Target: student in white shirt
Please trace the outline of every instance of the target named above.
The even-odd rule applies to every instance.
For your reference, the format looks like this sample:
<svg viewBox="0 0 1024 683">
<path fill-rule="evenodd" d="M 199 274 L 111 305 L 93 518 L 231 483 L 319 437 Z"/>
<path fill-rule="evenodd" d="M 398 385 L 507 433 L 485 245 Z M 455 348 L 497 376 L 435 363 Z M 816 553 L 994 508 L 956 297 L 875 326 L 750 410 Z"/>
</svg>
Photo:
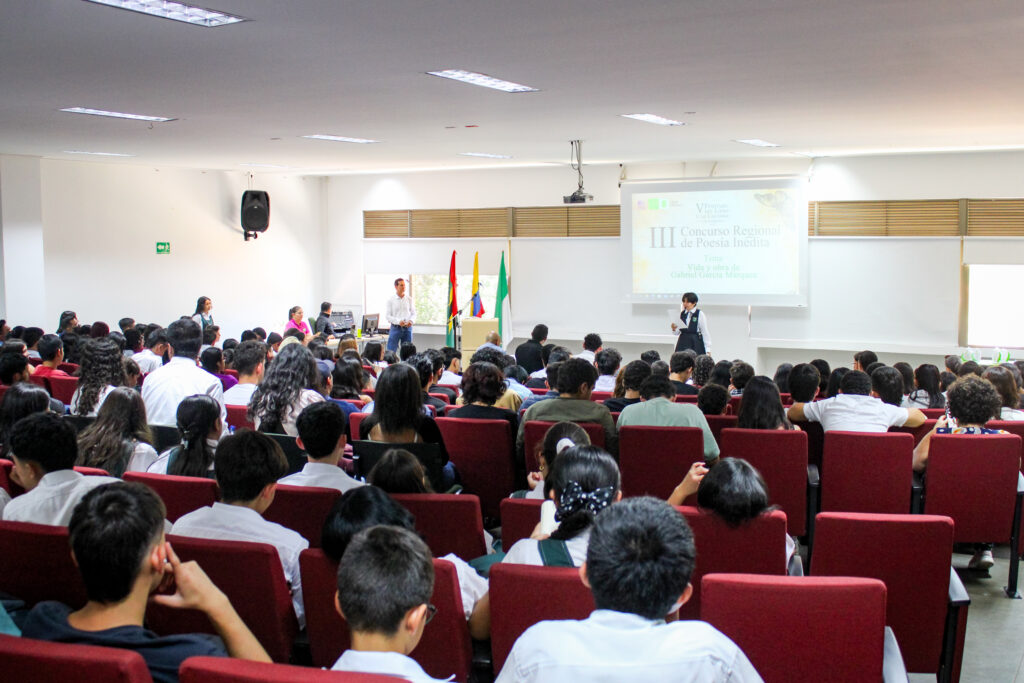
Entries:
<svg viewBox="0 0 1024 683">
<path fill-rule="evenodd" d="M 153 446 L 153 436 L 147 424 L 145 406 L 139 393 L 126 387 L 120 387 L 110 392 L 99 411 L 96 420 L 78 436 L 79 455 L 76 464 L 104 469 L 113 476 L 120 478 L 127 471 L 145 472 L 157 459 L 157 453 Z"/>
<path fill-rule="evenodd" d="M 222 429 L 218 403 L 205 394 L 197 394 L 186 398 L 179 404 L 176 419 L 181 442 L 163 453 L 147 468 L 147 472 L 157 474 L 168 474 L 178 476 L 213 478 L 215 455 Z"/>
<path fill-rule="evenodd" d="M 434 606 L 429 603 L 433 591 L 434 571 L 429 549 L 413 531 L 392 526 L 374 526 L 357 533 L 349 544 L 340 562 L 335 607 L 348 623 L 351 635 L 351 646 L 333 665 L 332 670 L 388 674 L 419 683 L 443 680 L 430 677 L 409 655 L 419 643 L 426 625 L 433 615 Z"/>
<path fill-rule="evenodd" d="M 200 326 L 190 319 L 179 319 L 170 324 L 166 331 L 171 359 L 169 363 L 154 370 L 145 379 L 142 390 L 142 395 L 150 424 L 176 426 L 177 407 L 184 398 L 198 394 L 206 394 L 215 400 L 220 407 L 221 422 L 226 433 L 227 417 L 223 399 L 223 388 L 219 379 L 197 366 L 196 361 L 201 343 Z"/>
<path fill-rule="evenodd" d="M 665 616 L 678 610 L 692 595 L 691 577 L 695 558 L 694 536 L 680 513 L 663 501 L 639 496 L 611 506 L 595 519 L 585 563 L 579 569 L 581 581 L 591 589 L 597 609 L 586 620 L 544 621 L 529 627 L 516 642 L 497 679 L 497 683 L 518 682 L 536 683 L 572 680 L 606 682 L 651 680 L 670 683 L 762 681 L 746 656 L 728 637 L 701 620 L 665 622 Z"/>
<path fill-rule="evenodd" d="M 621 355 L 615 348 L 604 348 L 596 354 L 594 363 L 598 371 L 599 376 L 595 383 L 593 391 L 606 392 L 610 392 L 614 391 L 616 378 L 622 359 Z"/>
<path fill-rule="evenodd" d="M 106 337 L 86 340 L 82 347 L 81 369 L 80 378 L 70 404 L 71 414 L 79 416 L 96 416 L 106 397 L 114 388 L 125 385 L 126 380 L 121 351 L 114 340 Z"/>
<path fill-rule="evenodd" d="M 223 439 L 218 447 L 215 469 L 222 502 L 196 510 L 181 517 L 172 525 L 171 534 L 199 538 L 268 543 L 277 549 L 286 580 L 290 585 L 293 605 L 301 629 L 305 624 L 299 563 L 299 554 L 309 547 L 309 542 L 296 532 L 264 519 L 262 515 L 273 501 L 278 479 L 287 471 L 287 462 L 279 445 L 265 434 L 248 430 L 242 430 Z M 267 596 L 252 596 L 256 599 Z"/>
<path fill-rule="evenodd" d="M 232 366 L 238 373 L 238 383 L 223 393 L 225 405 L 242 406 L 247 406 L 264 375 L 267 352 L 267 347 L 264 343 L 253 340 L 248 340 L 240 343 L 235 349 Z"/>
<path fill-rule="evenodd" d="M 96 476 L 85 476 L 73 470 L 77 454 L 76 435 L 71 425 L 52 413 L 44 412 L 33 414 L 18 421 L 14 426 L 11 438 L 11 456 L 13 460 L 12 480 L 27 490 L 3 508 L 3 520 L 58 526 L 67 526 L 75 506 L 89 491 L 98 486 L 118 481 L 114 477 Z"/>
<path fill-rule="evenodd" d="M 596 354 L 601 350 L 603 342 L 600 336 L 595 333 L 589 333 L 584 337 L 583 344 L 583 351 L 573 357 L 578 358 L 582 358 L 591 363 L 595 363 Z"/>
<path fill-rule="evenodd" d="M 444 355 L 444 369 L 440 378 L 438 384 L 459 386 L 461 383 L 461 363 L 462 355 L 461 351 L 452 347 L 443 347 L 442 351 Z"/>
<path fill-rule="evenodd" d="M 1001 366 L 992 366 L 984 371 L 982 378 L 990 381 L 995 388 L 1000 398 L 1001 405 L 999 414 L 997 419 L 1007 421 L 1024 421 L 1024 411 L 1019 410 L 1020 396 L 1016 380 L 1010 370 Z"/>
<path fill-rule="evenodd" d="M 820 422 L 824 431 L 886 432 L 890 426 L 917 427 L 925 422 L 925 415 L 918 409 L 893 406 L 872 395 L 871 378 L 864 372 L 852 370 L 844 374 L 840 382 L 839 394 L 831 398 L 810 403 L 795 403 L 786 411 L 790 421 L 800 421 Z"/>
<path fill-rule="evenodd" d="M 296 427 L 298 432 L 297 445 L 307 453 L 308 461 L 300 471 L 278 480 L 280 484 L 329 488 L 337 489 L 342 493 L 365 484 L 349 476 L 339 465 L 346 443 L 346 429 L 348 422 L 346 415 L 338 405 L 330 400 L 309 405 L 300 413 L 296 421 Z"/>
<path fill-rule="evenodd" d="M 307 348 L 299 343 L 293 343 L 282 347 L 251 399 L 249 412 L 257 428 L 263 431 L 298 436 L 294 421 L 307 405 L 327 400 L 315 388 L 320 383 L 320 373 L 313 355 Z"/>
<path fill-rule="evenodd" d="M 146 338 L 146 348 L 140 352 L 133 355 L 132 358 L 138 365 L 142 373 L 146 374 L 151 372 L 163 365 L 163 356 L 168 347 L 166 331 L 162 328 L 151 331 Z"/>
</svg>

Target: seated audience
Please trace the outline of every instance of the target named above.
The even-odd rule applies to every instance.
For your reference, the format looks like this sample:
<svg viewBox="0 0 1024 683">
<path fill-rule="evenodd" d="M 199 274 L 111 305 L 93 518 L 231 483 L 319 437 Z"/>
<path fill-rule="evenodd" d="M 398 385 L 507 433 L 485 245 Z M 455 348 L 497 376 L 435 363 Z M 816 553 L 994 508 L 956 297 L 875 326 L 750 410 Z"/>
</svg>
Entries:
<svg viewBox="0 0 1024 683">
<path fill-rule="evenodd" d="M 709 465 L 719 457 L 719 449 L 704 415 L 696 405 L 674 402 L 675 390 L 671 382 L 665 378 L 652 376 L 644 381 L 640 389 L 642 402 L 626 407 L 620 414 L 617 425 L 619 429 L 628 426 L 691 427 L 700 427 L 703 433 L 704 457 Z"/>
<path fill-rule="evenodd" d="M 126 379 L 120 350 L 111 339 L 93 339 L 86 342 L 83 349 L 80 379 L 71 400 L 70 411 L 73 415 L 92 417 L 96 415 L 110 391 L 125 385 Z"/>
<path fill-rule="evenodd" d="M 557 379 L 559 370 L 564 362 L 554 362 L 547 365 L 545 369 L 545 379 L 539 380 L 543 386 L 548 387 L 548 391 L 542 395 L 535 395 L 524 400 L 519 408 L 525 411 L 537 402 L 554 398 L 558 396 L 557 385 Z"/>
<path fill-rule="evenodd" d="M 688 349 L 673 353 L 669 360 L 670 370 L 669 378 L 676 390 L 676 395 L 696 395 L 700 389 L 689 383 L 695 366 L 696 356 L 692 350 Z"/>
<path fill-rule="evenodd" d="M 580 571 L 582 582 L 591 589 L 597 609 L 584 621 L 544 621 L 530 627 L 518 638 L 497 679 L 497 683 L 556 681 L 730 681 L 737 683 L 762 680 L 741 650 L 730 639 L 705 622 L 691 620 L 666 622 L 666 617 L 689 599 L 693 591 L 690 581 L 696 557 L 693 535 L 681 514 L 664 502 L 641 496 L 612 506 L 595 520 L 585 563 Z"/>
<path fill-rule="evenodd" d="M 656 361 L 661 360 L 660 353 L 656 350 L 652 349 L 647 351 L 642 352 L 639 359 L 648 363 L 649 365 Z"/>
<path fill-rule="evenodd" d="M 951 371 L 954 375 L 958 374 L 962 361 L 960 357 L 956 355 L 947 355 L 944 359 L 944 365 L 947 371 Z"/>
<path fill-rule="evenodd" d="M 818 395 L 821 389 L 821 376 L 817 367 L 809 363 L 801 363 L 793 366 L 788 377 L 789 392 L 793 402 L 807 403 L 813 401 Z"/>
<path fill-rule="evenodd" d="M 33 375 L 40 377 L 69 377 L 67 373 L 57 368 L 64 360 L 64 344 L 60 337 L 54 334 L 47 334 L 40 339 L 37 346 L 42 363 L 36 367 Z"/>
<path fill-rule="evenodd" d="M 894 367 L 881 366 L 869 373 L 871 379 L 872 389 L 871 395 L 880 399 L 886 404 L 899 407 L 904 403 L 904 379 L 901 373 Z"/>
<path fill-rule="evenodd" d="M 369 395 L 362 393 L 364 389 L 364 370 L 359 361 L 345 356 L 337 360 L 332 371 L 332 386 L 330 394 L 331 399 L 342 399 L 358 400 L 368 403 L 372 400 Z"/>
<path fill-rule="evenodd" d="M 894 363 L 892 367 L 900 373 L 904 383 L 904 396 L 908 395 L 914 390 L 915 384 L 914 368 L 908 363 L 903 361 Z"/>
<path fill-rule="evenodd" d="M 157 328 L 146 335 L 145 349 L 140 352 L 133 355 L 133 359 L 138 364 L 141 371 L 145 374 L 149 373 L 163 365 L 163 357 L 166 352 L 168 347 L 166 330 L 161 328 Z"/>
<path fill-rule="evenodd" d="M 296 421 L 296 427 L 298 432 L 297 445 L 306 452 L 308 460 L 301 471 L 282 478 L 279 483 L 288 485 L 332 488 L 344 492 L 364 484 L 352 478 L 338 465 L 345 449 L 348 417 L 336 403 L 329 401 L 310 404 L 300 413 Z"/>
<path fill-rule="evenodd" d="M 530 374 L 530 378 L 526 386 L 530 388 L 543 388 L 546 386 L 551 386 L 551 382 L 547 377 L 546 371 L 549 364 L 569 360 L 572 356 L 567 348 L 551 344 L 544 345 L 544 365 L 541 369 Z M 549 381 L 545 385 L 545 380 Z"/>
<path fill-rule="evenodd" d="M 267 347 L 264 343 L 253 340 L 248 340 L 240 343 L 234 350 L 232 366 L 239 374 L 237 383 L 224 392 L 224 399 L 225 405 L 240 406 L 248 406 L 253 394 L 264 375 L 267 353 Z"/>
<path fill-rule="evenodd" d="M 157 459 L 158 455 L 153 446 L 153 437 L 147 423 L 144 401 L 138 392 L 125 387 L 119 387 L 110 392 L 99 411 L 96 420 L 78 435 L 78 457 L 76 464 L 105 470 L 114 477 L 121 478 L 126 471 L 145 472 Z"/>
<path fill-rule="evenodd" d="M 832 371 L 829 363 L 825 360 L 820 358 L 810 361 L 811 365 L 818 369 L 820 377 L 819 395 L 824 397 L 827 393 L 829 379 Z"/>
<path fill-rule="evenodd" d="M 399 348 L 399 359 L 402 363 L 406 361 L 417 354 L 417 348 L 412 342 L 402 342 Z"/>
<path fill-rule="evenodd" d="M 181 442 L 161 454 L 153 464 L 146 470 L 150 473 L 209 478 L 214 477 L 214 458 L 222 428 L 219 406 L 212 398 L 204 394 L 198 394 L 182 400 L 178 407 L 176 419 Z"/>
<path fill-rule="evenodd" d="M 214 346 L 210 346 L 201 352 L 200 357 L 200 363 L 202 368 L 214 376 L 220 381 L 225 392 L 239 383 L 237 379 L 225 373 L 226 366 L 222 350 Z"/>
<path fill-rule="evenodd" d="M 556 422 L 547 431 L 543 440 L 537 444 L 537 453 L 538 471 L 529 473 L 527 479 L 529 489 L 513 492 L 510 497 L 544 500 L 544 482 L 546 475 L 550 470 L 558 454 L 574 446 L 591 446 L 589 436 L 583 428 L 572 422 Z"/>
<path fill-rule="evenodd" d="M 85 584 L 88 601 L 79 611 L 58 602 L 40 602 L 28 613 L 23 636 L 47 641 L 121 648 L 138 652 L 146 662 L 155 683 L 176 683 L 181 662 L 193 656 L 226 656 L 269 663 L 270 658 L 222 592 L 210 580 L 196 562 L 181 562 L 164 536 L 165 507 L 158 496 L 142 484 L 120 482 L 93 489 L 75 510 L 69 525 L 71 552 Z M 176 634 L 160 636 L 144 628 L 145 612 L 150 601 L 167 607 L 199 610 L 209 619 L 220 638 L 205 634 Z M 159 587 L 167 585 L 174 586 L 173 594 L 157 594 Z"/>
<path fill-rule="evenodd" d="M 713 369 L 715 365 L 713 358 L 709 355 L 705 354 L 700 354 L 695 358 L 693 372 L 691 376 L 694 386 L 700 388 L 707 384 L 710 378 Z"/>
<path fill-rule="evenodd" d="M 442 352 L 444 355 L 444 369 L 438 383 L 445 385 L 459 385 L 461 382 L 461 365 L 462 353 L 457 349 L 447 346 L 442 348 Z"/>
<path fill-rule="evenodd" d="M 537 324 L 531 332 L 531 338 L 516 348 L 515 353 L 517 364 L 523 367 L 529 374 L 542 369 L 545 365 L 543 358 L 543 347 L 547 340 L 548 328 L 545 324 Z"/>
<path fill-rule="evenodd" d="M 601 350 L 603 342 L 600 336 L 595 333 L 589 333 L 584 337 L 583 344 L 583 351 L 573 357 L 583 359 L 592 364 L 595 362 L 597 352 Z"/>
<path fill-rule="evenodd" d="M 919 408 L 944 408 L 946 401 L 942 392 L 940 374 L 938 368 L 931 364 L 921 364 L 914 372 L 913 389 L 904 399 L 902 407 L 908 408 L 912 407 Z"/>
<path fill-rule="evenodd" d="M 123 353 L 126 357 L 130 357 L 142 351 L 144 347 L 143 338 L 143 333 L 138 329 L 132 327 L 124 332 L 125 340 L 125 348 Z"/>
<path fill-rule="evenodd" d="M 872 380 L 866 373 L 854 370 L 843 375 L 837 396 L 827 399 L 810 403 L 794 403 L 787 412 L 789 419 L 795 422 L 820 422 L 824 431 L 886 432 L 890 426 L 918 427 L 927 419 L 917 408 L 903 408 L 887 404 L 872 395 Z"/>
<path fill-rule="evenodd" d="M 1012 374 L 1007 368 L 1000 366 L 994 366 L 985 370 L 981 377 L 990 381 L 995 388 L 999 396 L 1001 405 L 997 420 L 1024 421 L 1024 411 L 1019 410 L 1020 398 L 1017 384 Z"/>
<path fill-rule="evenodd" d="M 23 418 L 31 414 L 47 412 L 51 409 L 51 399 L 43 388 L 27 382 L 20 382 L 8 388 L 0 400 L 0 456 L 9 459 L 10 443 L 14 425 Z"/>
<path fill-rule="evenodd" d="M 444 383 L 440 381 L 446 367 L 444 353 L 436 349 L 427 349 L 423 354 L 431 361 L 434 380 L 431 385 L 427 388 L 428 393 L 435 394 L 443 394 L 448 397 L 450 404 L 454 404 L 457 397 L 457 391 L 453 388 L 445 386 L 439 386 Z"/>
<path fill-rule="evenodd" d="M 853 370 L 858 370 L 870 375 L 868 368 L 879 360 L 876 354 L 872 351 L 868 350 L 864 350 L 854 354 L 853 358 L 854 362 Z"/>
<path fill-rule="evenodd" d="M 980 377 L 983 371 L 980 365 L 974 361 L 966 361 L 960 365 L 960 367 L 957 373 L 958 377 L 963 377 L 972 374 L 976 375 Z"/>
<path fill-rule="evenodd" d="M 434 409 L 434 413 L 440 416 L 445 407 L 450 404 L 441 399 L 429 395 L 429 389 L 436 381 L 440 375 L 440 369 L 435 376 L 433 369 L 433 362 L 424 354 L 418 354 L 409 358 L 405 362 L 415 369 L 418 375 L 421 388 L 421 399 L 424 405 L 430 406 Z"/>
<path fill-rule="evenodd" d="M 778 388 L 780 393 L 790 393 L 790 386 L 789 382 L 791 373 L 794 366 L 790 363 L 782 363 L 777 368 L 774 376 L 772 379 Z"/>
<path fill-rule="evenodd" d="M 223 387 L 220 381 L 196 365 L 201 339 L 201 327 L 191 319 L 179 319 L 170 324 L 166 330 L 168 345 L 167 353 L 172 357 L 168 363 L 150 372 L 143 385 L 142 392 L 150 424 L 159 425 L 176 425 L 178 405 L 187 397 L 204 393 L 216 401 L 220 409 L 221 423 L 226 433 L 227 419 L 223 398 Z"/>
<path fill-rule="evenodd" d="M 395 448 L 387 450 L 379 461 L 375 464 L 367 476 L 367 483 L 379 488 L 389 494 L 428 494 L 435 493 L 431 485 L 425 469 L 419 459 L 409 451 L 401 448 Z"/>
<path fill-rule="evenodd" d="M 292 603 L 301 629 L 305 625 L 299 562 L 300 552 L 309 547 L 309 542 L 297 533 L 278 524 L 263 519 L 262 515 L 273 501 L 278 480 L 287 472 L 287 462 L 280 446 L 267 435 L 250 430 L 244 429 L 223 439 L 218 448 L 215 464 L 216 477 L 220 490 L 221 501 L 182 516 L 172 525 L 171 534 L 189 537 L 265 543 L 272 545 L 277 549 L 292 596 Z"/>
<path fill-rule="evenodd" d="M 38 327 L 29 327 L 25 329 L 22 337 L 27 349 L 27 357 L 33 359 L 39 359 L 40 355 L 38 349 L 38 342 L 45 335 L 44 330 Z"/>
<path fill-rule="evenodd" d="M 730 371 L 733 364 L 728 361 L 723 360 L 717 362 L 712 369 L 709 377 L 704 386 L 708 384 L 718 384 L 731 390 L 731 380 Z"/>
<path fill-rule="evenodd" d="M 464 405 L 449 413 L 449 417 L 477 419 L 500 419 L 508 422 L 514 435 L 518 430 L 519 418 L 516 412 L 494 406 L 506 389 L 502 372 L 495 364 L 487 362 L 474 362 L 466 368 L 462 376 L 461 388 Z"/>
<path fill-rule="evenodd" d="M 504 351 L 500 334 L 492 329 L 486 334 L 484 343 L 479 346 L 477 350 L 488 348 L 503 353 Z"/>
<path fill-rule="evenodd" d="M 7 503 L 3 510 L 3 520 L 58 526 L 67 526 L 76 505 L 93 488 L 107 483 L 116 482 L 115 478 L 103 476 L 86 476 L 73 470 L 77 454 L 76 434 L 69 423 L 50 413 L 34 413 L 18 421 L 13 428 L 8 456 L 14 461 L 11 479 L 27 491 Z"/>
<path fill-rule="evenodd" d="M 755 372 L 753 367 L 749 364 L 742 361 L 736 361 L 730 367 L 729 373 L 730 377 L 730 394 L 733 396 L 741 396 L 748 381 L 753 377 Z"/>
<path fill-rule="evenodd" d="M 57 335 L 61 336 L 66 333 L 72 332 L 79 326 L 79 321 L 75 312 L 70 310 L 67 310 L 62 312 L 59 318 Z"/>
<path fill-rule="evenodd" d="M 651 365 L 652 375 L 669 378 L 671 371 L 669 363 L 663 360 L 656 360 Z"/>
<path fill-rule="evenodd" d="M 644 380 L 651 376 L 651 366 L 643 360 L 636 360 L 629 363 L 620 371 L 619 376 L 621 380 L 621 394 L 617 391 L 613 393 L 613 397 L 608 399 L 603 402 L 610 412 L 621 412 L 626 406 L 641 402 L 640 388 Z"/>
<path fill-rule="evenodd" d="M 615 383 L 615 378 L 622 361 L 622 356 L 615 348 L 605 348 L 596 354 L 594 363 L 599 375 L 595 383 L 594 391 L 609 392 L 613 391 Z"/>
<path fill-rule="evenodd" d="M 942 390 L 944 397 L 950 386 L 956 381 L 957 377 L 955 374 L 949 371 L 944 371 L 940 373 L 940 387 Z"/>
<path fill-rule="evenodd" d="M 774 381 L 765 376 L 755 376 L 747 382 L 740 405 L 737 420 L 737 427 L 746 429 L 789 430 L 794 428 L 786 416 L 786 411 L 782 404 L 779 390 Z"/>
<path fill-rule="evenodd" d="M 850 370 L 850 368 L 840 367 L 833 370 L 829 376 L 824 395 L 825 398 L 832 398 L 836 396 L 840 393 L 840 386 L 842 379 Z"/>
<path fill-rule="evenodd" d="M 710 383 L 703 386 L 698 393 L 697 402 L 697 407 L 703 415 L 726 415 L 730 401 L 730 395 L 728 390 L 725 386 L 715 383 Z"/>
<path fill-rule="evenodd" d="M 318 368 L 312 353 L 300 344 L 292 344 L 284 347 L 271 364 L 253 394 L 249 406 L 249 415 L 259 431 L 297 436 L 295 421 L 300 412 L 308 405 L 325 400 L 324 396 L 315 389 L 320 381 Z"/>
</svg>

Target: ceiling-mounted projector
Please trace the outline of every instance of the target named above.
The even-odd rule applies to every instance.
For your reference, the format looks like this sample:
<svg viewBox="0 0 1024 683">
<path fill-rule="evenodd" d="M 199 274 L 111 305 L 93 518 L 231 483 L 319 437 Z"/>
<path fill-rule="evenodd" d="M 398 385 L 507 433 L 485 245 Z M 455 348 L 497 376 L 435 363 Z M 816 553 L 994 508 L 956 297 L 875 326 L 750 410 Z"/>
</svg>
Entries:
<svg viewBox="0 0 1024 683">
<path fill-rule="evenodd" d="M 584 203 L 588 201 L 593 201 L 593 196 L 585 193 L 582 189 L 579 189 L 570 195 L 563 196 L 563 202 L 567 204 L 580 203 Z"/>
<path fill-rule="evenodd" d="M 578 187 L 576 191 L 569 195 L 563 196 L 563 202 L 567 204 L 585 203 L 588 201 L 593 201 L 593 196 L 586 193 L 583 186 L 582 164 L 581 157 L 582 140 L 570 140 L 571 150 L 570 167 L 578 172 Z"/>
</svg>

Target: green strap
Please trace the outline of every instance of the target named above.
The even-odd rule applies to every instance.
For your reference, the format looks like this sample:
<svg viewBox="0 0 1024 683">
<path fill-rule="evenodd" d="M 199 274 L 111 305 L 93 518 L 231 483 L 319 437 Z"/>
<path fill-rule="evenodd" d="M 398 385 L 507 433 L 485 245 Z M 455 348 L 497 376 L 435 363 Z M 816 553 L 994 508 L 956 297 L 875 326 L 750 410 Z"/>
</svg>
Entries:
<svg viewBox="0 0 1024 683">
<path fill-rule="evenodd" d="M 516 490 L 508 497 L 516 499 L 525 499 L 527 495 L 528 491 L 526 490 Z"/>
<path fill-rule="evenodd" d="M 548 538 L 538 542 L 538 549 L 544 566 L 565 567 L 574 567 L 575 565 L 569 553 L 567 545 L 565 541 L 557 540 Z"/>
</svg>

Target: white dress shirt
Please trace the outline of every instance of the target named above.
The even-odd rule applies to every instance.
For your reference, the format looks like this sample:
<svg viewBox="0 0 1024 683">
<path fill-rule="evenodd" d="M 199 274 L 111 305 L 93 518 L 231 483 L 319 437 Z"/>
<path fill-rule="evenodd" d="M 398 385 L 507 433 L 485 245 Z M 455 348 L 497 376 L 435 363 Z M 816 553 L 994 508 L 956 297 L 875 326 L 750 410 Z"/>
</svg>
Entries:
<svg viewBox="0 0 1024 683">
<path fill-rule="evenodd" d="M 659 620 L 650 620 L 635 614 L 597 609 L 586 620 L 542 621 L 528 628 L 515 643 L 497 679 L 497 683 L 524 682 L 586 681 L 590 683 L 618 683 L 624 681 L 657 681 L 661 683 L 761 682 L 761 678 L 743 652 L 726 636 L 705 622 L 688 620 L 669 623 Z"/>
<path fill-rule="evenodd" d="M 5 489 L 0 488 L 0 519 L 3 519 L 3 512 L 6 506 L 11 500 L 10 496 Z"/>
<path fill-rule="evenodd" d="M 116 388 L 112 385 L 106 385 L 100 392 L 97 397 L 96 401 L 91 410 L 85 415 L 88 417 L 96 417 L 101 406 L 110 392 Z M 71 415 L 78 415 L 78 407 L 81 391 L 81 386 L 79 385 L 73 394 L 70 405 L 70 411 Z"/>
<path fill-rule="evenodd" d="M 461 387 L 462 376 L 448 370 L 444 370 L 437 384 L 445 385 L 449 385 Z"/>
<path fill-rule="evenodd" d="M 224 401 L 225 405 L 238 406 L 248 406 L 253 394 L 258 386 L 257 384 L 245 383 L 239 383 L 224 392 Z"/>
<path fill-rule="evenodd" d="M 544 564 L 540 554 L 537 540 L 530 538 L 525 538 L 515 542 L 501 562 L 506 563 L 522 564 L 540 566 Z M 581 533 L 565 542 L 570 556 L 575 566 L 579 566 L 586 560 L 587 550 L 589 543 L 590 529 L 588 528 Z M 543 484 L 538 484 L 539 488 L 543 489 Z"/>
<path fill-rule="evenodd" d="M 193 359 L 177 356 L 171 359 L 169 363 L 155 370 L 146 377 L 141 392 L 146 407 L 148 424 L 176 426 L 176 414 L 178 406 L 183 399 L 196 394 L 207 394 L 216 400 L 220 406 L 222 426 L 225 434 L 228 426 L 222 385 L 219 378 L 198 367 Z"/>
<path fill-rule="evenodd" d="M 907 409 L 884 403 L 881 399 L 867 395 L 839 394 L 832 398 L 803 404 L 804 417 L 809 421 L 821 423 L 823 431 L 848 431 L 877 433 L 886 432 L 890 426 L 903 426 L 910 415 Z"/>
<path fill-rule="evenodd" d="M 592 364 L 595 362 L 595 352 L 588 350 L 584 350 L 579 353 L 574 355 L 573 354 L 573 358 L 581 358 Z"/>
<path fill-rule="evenodd" d="M 298 436 L 296 421 L 298 416 L 304 408 L 315 403 L 321 402 L 326 400 L 324 396 L 313 390 L 309 389 L 302 389 L 297 399 L 284 413 L 281 420 L 282 428 L 286 434 L 293 437 Z M 260 427 L 261 420 L 256 416 L 255 424 L 257 431 Z"/>
<path fill-rule="evenodd" d="M 299 560 L 300 553 L 309 547 L 309 542 L 296 532 L 276 523 L 265 520 L 259 513 L 250 508 L 218 502 L 211 507 L 204 507 L 180 517 L 172 526 L 170 534 L 196 538 L 265 543 L 276 546 L 284 571 L 285 577 L 291 588 L 293 605 L 301 628 L 305 628 Z"/>
<path fill-rule="evenodd" d="M 300 471 L 279 479 L 280 484 L 296 486 L 318 487 L 335 489 L 343 493 L 347 491 L 366 484 L 350 477 L 340 466 L 317 462 L 307 462 Z"/>
<path fill-rule="evenodd" d="M 396 676 L 415 683 L 442 683 L 454 679 L 454 674 L 447 679 L 436 679 L 429 676 L 416 661 L 405 655 L 396 652 L 362 651 L 347 649 L 339 658 L 331 668 L 335 671 L 343 671 L 382 674 Z"/>
<path fill-rule="evenodd" d="M 151 349 L 147 348 L 142 351 L 133 355 L 132 360 L 136 362 L 143 374 L 149 373 L 163 365 L 163 357 L 156 355 Z"/>
<path fill-rule="evenodd" d="M 414 306 L 411 298 L 408 294 L 403 297 L 399 297 L 395 295 L 389 298 L 386 304 L 386 320 L 392 325 L 398 326 L 402 320 L 415 321 L 415 315 Z"/>
<path fill-rule="evenodd" d="M 608 392 L 613 392 L 615 387 L 616 375 L 602 375 L 597 378 L 594 386 L 593 391 Z"/>
<path fill-rule="evenodd" d="M 455 568 L 460 589 L 461 598 L 466 619 L 469 619 L 476 604 L 489 590 L 489 581 L 485 579 L 465 561 L 453 554 L 450 553 L 437 559 L 448 561 L 453 564 Z"/>
<path fill-rule="evenodd" d="M 3 520 L 58 526 L 67 526 L 76 505 L 89 491 L 99 486 L 120 481 L 114 477 L 104 476 L 87 476 L 69 469 L 50 472 L 43 476 L 35 488 L 11 500 L 3 509 Z"/>
<path fill-rule="evenodd" d="M 158 459 L 158 455 L 155 449 L 152 445 L 142 442 L 137 442 L 127 465 L 125 471 L 140 472 L 146 472 L 151 465 Z"/>
</svg>

